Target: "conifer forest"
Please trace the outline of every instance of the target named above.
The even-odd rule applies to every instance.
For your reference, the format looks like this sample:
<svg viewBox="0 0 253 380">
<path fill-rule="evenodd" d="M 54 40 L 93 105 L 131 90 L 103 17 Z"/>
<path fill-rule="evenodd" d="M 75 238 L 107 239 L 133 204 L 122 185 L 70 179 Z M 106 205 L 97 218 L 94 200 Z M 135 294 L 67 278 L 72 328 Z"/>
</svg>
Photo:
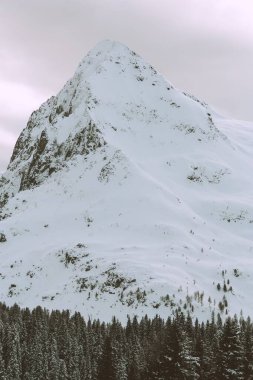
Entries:
<svg viewBox="0 0 253 380">
<path fill-rule="evenodd" d="M 253 325 L 250 319 L 235 316 L 222 319 L 220 315 L 212 315 L 211 320 L 204 323 L 183 314 L 178 310 L 173 317 L 164 320 L 157 316 L 151 320 L 146 316 L 141 319 L 128 319 L 126 324 L 122 324 L 114 318 L 109 324 L 96 320 L 84 320 L 80 313 L 71 314 L 67 311 L 51 311 L 38 307 L 33 310 L 23 309 L 16 305 L 8 307 L 4 304 L 0 304 L 0 380 L 7 380 L 127 380 L 188 380 L 203 379 L 207 380 L 232 379 L 236 380 L 245 379 L 253 379 Z"/>
</svg>

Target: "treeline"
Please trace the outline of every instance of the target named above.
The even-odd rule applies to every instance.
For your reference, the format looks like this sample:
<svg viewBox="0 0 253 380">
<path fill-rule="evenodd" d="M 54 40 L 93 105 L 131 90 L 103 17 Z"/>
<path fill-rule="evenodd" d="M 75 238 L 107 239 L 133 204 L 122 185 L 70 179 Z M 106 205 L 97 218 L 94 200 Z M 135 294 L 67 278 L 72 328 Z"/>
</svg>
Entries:
<svg viewBox="0 0 253 380">
<path fill-rule="evenodd" d="M 212 380 L 227 379 L 253 379 L 253 325 L 249 319 L 228 318 L 223 322 L 219 315 L 213 316 L 211 320 L 203 324 L 177 311 L 174 317 L 163 320 L 158 316 L 152 319 L 145 317 L 139 320 L 137 318 L 129 319 L 124 326 L 114 318 L 109 325 L 99 321 L 86 321 L 78 312 L 72 315 L 67 311 L 48 311 L 39 307 L 33 310 L 21 309 L 16 305 L 10 308 L 0 303 L 0 380 L 63 380 L 67 379 L 80 380 L 158 380 L 208 379 Z"/>
</svg>

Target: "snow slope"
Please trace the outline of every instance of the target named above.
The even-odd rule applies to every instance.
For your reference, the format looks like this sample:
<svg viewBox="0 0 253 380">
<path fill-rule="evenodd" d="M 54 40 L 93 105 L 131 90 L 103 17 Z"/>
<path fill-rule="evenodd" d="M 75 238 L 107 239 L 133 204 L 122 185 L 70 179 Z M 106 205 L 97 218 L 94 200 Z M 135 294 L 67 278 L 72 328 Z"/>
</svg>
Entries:
<svg viewBox="0 0 253 380">
<path fill-rule="evenodd" d="M 122 319 L 128 314 L 169 315 L 179 305 L 184 309 L 204 318 L 213 310 L 234 314 L 242 309 L 245 315 L 252 314 L 253 258 L 253 185 L 252 172 L 253 124 L 227 120 L 215 115 L 208 106 L 197 99 L 176 89 L 138 55 L 119 43 L 110 41 L 102 41 L 82 61 L 73 77 L 56 96 L 51 98 L 33 113 L 17 142 L 7 171 L 0 180 L 0 233 L 4 234 L 8 241 L 0 243 L 1 267 L 0 300 L 10 304 L 16 302 L 23 306 L 43 305 L 49 308 L 68 308 L 81 311 L 85 316 L 98 317 L 107 320 L 114 314 Z"/>
</svg>

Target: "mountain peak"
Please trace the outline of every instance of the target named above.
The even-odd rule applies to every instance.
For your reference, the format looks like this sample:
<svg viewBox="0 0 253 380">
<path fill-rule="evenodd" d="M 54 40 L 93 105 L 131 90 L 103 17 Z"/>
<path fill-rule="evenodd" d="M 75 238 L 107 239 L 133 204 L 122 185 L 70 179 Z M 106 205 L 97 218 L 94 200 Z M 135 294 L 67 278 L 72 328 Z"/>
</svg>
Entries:
<svg viewBox="0 0 253 380">
<path fill-rule="evenodd" d="M 136 54 L 132 51 L 125 45 L 120 42 L 107 39 L 106 39 L 97 43 L 85 56 L 80 63 L 80 65 L 85 64 L 89 61 L 95 62 L 97 61 L 101 62 L 102 60 L 106 60 L 113 57 L 117 56 L 117 57 L 134 54 L 135 55 Z"/>
<path fill-rule="evenodd" d="M 123 69 L 127 67 L 131 61 L 135 61 L 135 65 L 138 62 L 142 62 L 145 64 L 141 57 L 137 55 L 134 51 L 130 50 L 127 46 L 119 42 L 106 39 L 106 40 L 101 41 L 95 45 L 82 60 L 79 65 L 75 74 L 76 77 L 84 76 L 86 80 L 89 75 L 91 75 L 95 72 L 99 72 L 102 67 L 110 71 L 115 64 L 122 65 Z"/>
<path fill-rule="evenodd" d="M 92 48 L 88 54 L 88 55 L 93 54 L 95 55 L 99 53 L 106 53 L 116 51 L 130 51 L 130 49 L 124 44 L 118 41 L 107 39 L 103 39 L 105 40 L 100 41 Z"/>
<path fill-rule="evenodd" d="M 0 180 L 0 233 L 4 237 L 1 243 L 1 280 L 0 299 L 9 303 L 17 302 L 29 307 L 41 302 L 47 307 L 77 309 L 95 317 L 103 310 L 109 319 L 113 311 L 119 318 L 123 310 L 128 314 L 159 314 L 166 316 L 178 305 L 184 305 L 184 309 L 199 314 L 220 307 L 231 313 L 240 311 L 240 297 L 245 297 L 245 289 L 252 289 L 248 263 L 252 252 L 252 234 L 253 206 L 248 202 L 251 196 L 252 148 L 245 143 L 252 140 L 249 130 L 240 133 L 230 123 L 228 129 L 210 110 L 208 106 L 192 96 L 182 93 L 170 85 L 152 66 L 122 44 L 107 40 L 100 43 L 83 59 L 76 72 L 59 93 L 48 100 L 32 115 L 17 141 L 8 169 Z M 226 294 L 221 294 L 220 285 L 226 282 Z M 247 299 L 249 309 L 253 310 L 252 296 Z M 241 277 L 248 285 L 242 286 Z M 227 286 L 229 282 L 233 292 Z"/>
</svg>

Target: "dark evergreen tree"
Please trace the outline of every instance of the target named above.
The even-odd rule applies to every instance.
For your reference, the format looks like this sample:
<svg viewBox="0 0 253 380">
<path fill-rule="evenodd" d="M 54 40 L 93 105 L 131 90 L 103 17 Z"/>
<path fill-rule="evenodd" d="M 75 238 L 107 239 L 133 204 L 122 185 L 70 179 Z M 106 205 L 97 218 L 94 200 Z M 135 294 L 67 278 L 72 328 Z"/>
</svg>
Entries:
<svg viewBox="0 0 253 380">
<path fill-rule="evenodd" d="M 223 332 L 220 341 L 219 357 L 219 361 L 217 370 L 217 374 L 219 378 L 233 380 L 243 380 L 243 350 L 242 345 L 239 339 L 239 331 L 238 322 L 236 318 L 232 319 L 229 317 L 226 321 L 223 328 Z"/>
<path fill-rule="evenodd" d="M 116 380 L 127 380 L 128 377 L 127 372 L 127 367 L 126 344 L 126 337 L 125 339 L 124 331 L 120 323 L 114 318 L 111 325 L 110 332 L 112 348 L 112 358 L 113 364 L 115 371 L 115 376 Z"/>
<path fill-rule="evenodd" d="M 59 380 L 67 380 L 69 379 L 67 371 L 66 365 L 64 361 L 65 360 L 60 360 L 59 375 Z"/>
<path fill-rule="evenodd" d="M 6 370 L 7 378 L 10 379 L 20 380 L 22 375 L 21 370 L 21 352 L 19 335 L 17 327 L 14 325 L 8 327 L 7 333 L 8 355 L 7 359 Z"/>
<path fill-rule="evenodd" d="M 108 335 L 105 339 L 102 356 L 99 363 L 98 378 L 98 380 L 116 380 L 115 367 L 114 369 L 113 363 L 112 346 L 111 339 Z"/>
<path fill-rule="evenodd" d="M 60 380 L 59 376 L 62 365 L 59 355 L 58 348 L 56 340 L 54 336 L 51 337 L 50 347 L 49 366 L 49 380 Z"/>
<path fill-rule="evenodd" d="M 253 326 L 252 326 L 250 318 L 249 317 L 246 321 L 242 320 L 241 321 L 241 328 L 240 339 L 243 345 L 243 374 L 244 378 L 248 380 L 252 380 L 253 378 Z"/>
<path fill-rule="evenodd" d="M 3 350 L 1 340 L 0 343 L 0 380 L 7 380 L 7 374 L 6 372 L 5 365 L 3 357 Z"/>
</svg>

